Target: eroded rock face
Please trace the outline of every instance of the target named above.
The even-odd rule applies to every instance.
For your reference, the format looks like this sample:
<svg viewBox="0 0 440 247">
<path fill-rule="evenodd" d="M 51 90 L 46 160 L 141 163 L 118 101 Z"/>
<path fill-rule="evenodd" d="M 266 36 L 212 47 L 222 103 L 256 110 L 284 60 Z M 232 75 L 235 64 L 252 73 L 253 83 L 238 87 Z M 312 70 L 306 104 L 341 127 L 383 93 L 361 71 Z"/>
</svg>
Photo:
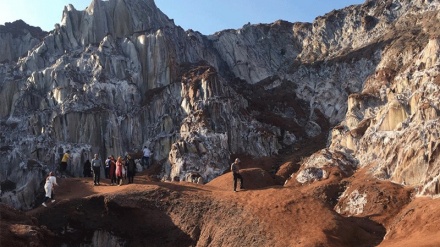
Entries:
<svg viewBox="0 0 440 247">
<path fill-rule="evenodd" d="M 277 139 L 280 134 L 280 129 L 273 126 L 267 126 L 255 120 L 249 114 L 243 114 L 247 107 L 247 102 L 227 85 L 223 79 L 219 78 L 214 68 L 210 67 L 198 67 L 197 69 L 191 70 L 182 77 L 181 106 L 186 115 L 180 126 L 180 139 L 172 145 L 169 160 L 172 165 L 171 177 L 179 176 L 187 171 L 197 171 L 208 181 L 222 174 L 225 169 L 224 161 L 228 161 L 231 153 L 246 153 L 256 157 L 267 156 L 277 153 L 281 146 Z M 258 131 L 267 128 L 268 132 Z"/>
<path fill-rule="evenodd" d="M 412 42 L 404 35 L 392 43 L 383 54 L 384 58 L 378 66 L 376 73 L 369 77 L 362 93 L 357 97 L 352 97 L 348 107 L 347 117 L 343 124 L 343 130 L 335 130 L 332 142 L 332 148 L 338 148 L 343 147 L 353 151 L 358 160 L 361 167 L 373 162 L 377 163 L 373 172 L 378 178 L 389 179 L 398 183 L 419 187 L 418 194 L 430 195 L 438 193 L 438 186 L 437 177 L 440 171 L 437 159 L 439 142 L 439 96 L 438 69 L 440 56 L 438 33 L 433 29 L 439 18 L 438 11 L 425 14 L 424 21 L 418 23 L 411 31 L 420 30 L 416 42 Z M 412 20 L 417 16 L 409 16 L 397 22 L 398 28 L 405 23 Z M 403 31 L 397 28 L 396 32 Z M 395 44 L 405 44 L 405 46 Z"/>
<path fill-rule="evenodd" d="M 163 167 L 158 177 L 183 180 L 187 174 L 197 172 L 206 182 L 228 170 L 231 155 L 246 155 L 256 158 L 276 155 L 289 149 L 299 141 L 323 136 L 334 126 L 328 148 L 312 156 L 294 176 L 301 182 L 325 178 L 319 159 L 343 170 L 365 166 L 374 161 L 379 161 L 372 169 L 376 176 L 401 183 L 422 185 L 420 194 L 438 194 L 438 139 L 438 71 L 439 41 L 438 36 L 439 3 L 432 1 L 368 1 L 362 5 L 351 6 L 319 17 L 312 23 L 291 23 L 280 21 L 271 24 L 247 25 L 238 30 L 226 30 L 207 37 L 191 30 L 185 32 L 157 8 L 152 0 L 120 1 L 115 0 L 105 1 L 94 0 L 86 10 L 78 11 L 71 4 L 64 9 L 61 23 L 39 43 L 28 50 L 27 56 L 17 61 L 0 65 L 0 151 L 5 160 L 1 167 L 0 180 L 17 184 L 17 188 L 36 188 L 46 172 L 55 169 L 63 152 L 69 149 L 73 155 L 67 171 L 74 176 L 82 175 L 82 164 L 96 152 L 103 159 L 109 155 L 123 156 L 125 152 L 139 151 L 145 144 L 153 150 L 153 159 Z M 32 208 L 31 192 L 17 189 L 2 195 L 16 207 Z M 37 173 L 20 164 L 27 164 L 35 159 Z"/>
<path fill-rule="evenodd" d="M 184 177 L 187 172 L 198 171 L 206 182 L 222 173 L 229 165 L 230 153 L 247 153 L 257 156 L 275 155 L 281 146 L 277 137 L 280 133 L 279 127 L 261 124 L 251 116 L 242 114 L 248 106 L 247 101 L 230 87 L 226 78 L 228 71 L 216 72 L 226 68 L 217 51 L 209 48 L 207 38 L 197 33 L 183 31 L 156 8 L 153 1 L 132 1 L 128 4 L 120 1 L 94 1 L 86 11 L 77 11 L 71 6 L 65 7 L 62 23 L 26 56 L 16 64 L 6 64 L 2 69 L 1 112 L 2 124 L 2 145 L 6 147 L 4 153 L 9 162 L 2 164 L 7 173 L 2 173 L 2 180 L 11 179 L 14 183 L 28 185 L 31 190 L 38 185 L 29 186 L 30 181 L 12 177 L 9 173 L 16 173 L 20 163 L 34 158 L 44 171 L 56 169 L 63 151 L 71 150 L 71 161 L 68 166 L 68 172 L 74 176 L 82 175 L 82 164 L 96 152 L 103 158 L 109 155 L 123 156 L 125 152 L 139 150 L 146 144 L 153 150 L 153 158 L 163 164 L 163 170 L 159 177 Z M 26 192 L 12 191 L 4 194 L 5 198 L 16 196 L 20 198 Z M 12 203 L 17 207 L 28 208 L 33 206 L 30 201 L 25 203 Z M 17 201 L 11 197 L 8 202 Z"/>
<path fill-rule="evenodd" d="M 4 25 L 0 25 L 0 63 L 16 62 L 20 57 L 26 56 L 27 52 L 35 46 L 38 45 L 47 33 L 43 31 L 38 27 L 29 26 L 21 20 L 19 20 L 12 23 L 7 23 Z"/>
<path fill-rule="evenodd" d="M 370 173 L 377 178 L 414 188 L 417 195 L 435 195 L 439 193 L 438 177 L 440 167 L 438 162 L 439 128 L 439 43 L 438 21 L 440 16 L 438 3 L 422 1 L 415 1 L 399 3 L 390 1 L 386 6 L 376 5 L 373 0 L 364 5 L 373 6 L 372 11 L 386 11 L 388 20 L 392 22 L 393 27 L 388 29 L 379 23 L 369 31 L 372 32 L 379 28 L 387 32 L 377 40 L 384 44 L 379 61 L 375 66 L 375 71 L 368 76 L 361 91 L 348 97 L 346 116 L 342 122 L 331 131 L 330 150 L 343 151 L 355 159 L 350 164 L 360 167 L 367 167 Z M 375 203 L 366 199 L 374 197 L 367 191 L 362 191 L 362 187 L 357 184 L 341 196 L 337 210 L 349 215 L 362 215 L 363 207 L 370 207 Z M 322 170 L 318 161 L 324 157 L 318 154 L 305 162 L 296 177 L 300 182 L 312 182 Z M 309 179 L 301 180 L 310 165 L 318 170 Z M 344 167 L 347 165 L 334 163 L 335 166 Z"/>
</svg>

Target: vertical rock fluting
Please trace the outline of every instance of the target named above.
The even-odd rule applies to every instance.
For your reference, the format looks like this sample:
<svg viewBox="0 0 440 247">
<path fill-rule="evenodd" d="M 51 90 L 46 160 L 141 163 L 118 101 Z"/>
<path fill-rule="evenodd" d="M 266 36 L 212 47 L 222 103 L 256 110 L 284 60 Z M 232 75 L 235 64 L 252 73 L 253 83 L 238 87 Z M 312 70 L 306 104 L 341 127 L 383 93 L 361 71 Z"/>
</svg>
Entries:
<svg viewBox="0 0 440 247">
<path fill-rule="evenodd" d="M 0 63 L 15 62 L 21 57 L 25 56 L 27 52 L 39 43 L 40 43 L 42 38 L 48 34 L 40 29 L 42 28 L 30 26 L 25 23 L 21 20 L 10 23 L 5 23 L 5 25 L 0 25 Z"/>
<path fill-rule="evenodd" d="M 334 130 L 331 147 L 336 150 L 345 149 L 353 153 L 357 160 L 359 166 L 367 166 L 372 174 L 378 178 L 387 180 L 414 188 L 417 195 L 439 195 L 438 189 L 440 170 L 438 159 L 440 142 L 439 113 L 439 69 L 440 44 L 438 28 L 439 14 L 439 4 L 431 2 L 425 5 L 418 1 L 405 5 L 390 4 L 396 9 L 405 8 L 408 12 L 396 19 L 394 26 L 385 37 L 395 37 L 387 41 L 381 56 L 381 60 L 376 69 L 375 73 L 369 76 L 360 94 L 350 96 L 346 118 L 338 128 Z M 341 201 L 349 200 L 343 196 Z M 341 203 L 342 207 L 348 206 Z M 350 215 L 358 215 L 357 212 Z M 420 11 L 424 8 L 426 12 Z"/>
<path fill-rule="evenodd" d="M 418 195 L 437 195 L 440 170 L 438 162 L 439 132 L 439 75 L 439 34 L 438 30 L 439 4 L 431 1 L 408 1 L 402 2 L 390 1 L 384 6 L 375 1 L 368 1 L 363 6 L 368 8 L 356 9 L 369 15 L 375 15 L 373 20 L 375 24 L 366 29 L 351 33 L 352 37 L 364 33 L 364 38 L 351 40 L 356 47 L 366 42 L 372 44 L 352 52 L 350 56 L 356 54 L 363 58 L 370 66 L 358 66 L 358 74 L 362 68 L 366 68 L 360 84 L 349 84 L 352 88 L 356 85 L 362 87 L 354 90 L 346 90 L 348 94 L 347 109 L 343 121 L 332 130 L 330 147 L 328 151 L 315 154 L 303 162 L 299 172 L 294 174 L 297 181 L 303 183 L 326 179 L 326 173 L 329 167 L 336 166 L 343 170 L 355 167 L 366 167 L 375 177 L 415 188 Z M 326 35 L 313 38 L 314 33 L 306 39 L 308 43 L 322 41 L 314 46 L 305 48 L 300 56 L 302 60 L 317 59 L 312 54 L 320 55 L 324 53 L 310 51 L 310 49 L 326 49 L 328 56 L 340 61 L 342 57 L 337 55 L 338 50 L 333 50 L 323 39 Z M 349 208 L 349 192 L 341 195 L 339 208 Z M 349 159 L 343 162 L 327 154 L 342 151 L 348 155 Z M 370 193 L 361 187 L 350 186 L 350 190 L 368 198 Z M 314 29 L 324 29 L 329 27 L 319 27 L 320 23 L 329 21 L 329 17 L 333 12 L 314 22 Z M 362 210 L 356 210 L 347 214 L 354 215 L 362 215 Z M 366 204 L 375 203 L 365 199 Z M 335 42 L 337 48 L 342 42 Z M 353 17 L 345 16 L 345 20 Z M 384 15 L 377 15 L 380 11 Z"/>
<path fill-rule="evenodd" d="M 228 167 L 230 153 L 245 153 L 256 157 L 269 156 L 276 153 L 280 148 L 277 138 L 280 134 L 280 129 L 273 127 L 271 133 L 258 131 L 266 126 L 252 119 L 249 114 L 243 114 L 246 110 L 248 102 L 229 87 L 212 66 L 200 66 L 191 70 L 182 77 L 181 106 L 186 115 L 181 124 L 179 134 L 180 140 L 173 144 L 169 158 L 171 165 L 171 178 L 177 177 L 184 179 L 187 173 L 197 172 L 208 181 L 222 174 Z"/>
</svg>

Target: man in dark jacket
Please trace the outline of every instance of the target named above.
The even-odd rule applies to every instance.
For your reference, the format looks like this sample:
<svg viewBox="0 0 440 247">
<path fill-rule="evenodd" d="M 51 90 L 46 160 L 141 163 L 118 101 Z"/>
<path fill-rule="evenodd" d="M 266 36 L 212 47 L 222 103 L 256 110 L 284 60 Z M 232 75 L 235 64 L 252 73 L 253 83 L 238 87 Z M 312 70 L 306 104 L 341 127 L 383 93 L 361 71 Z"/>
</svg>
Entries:
<svg viewBox="0 0 440 247">
<path fill-rule="evenodd" d="M 234 162 L 231 165 L 231 170 L 233 174 L 234 185 L 233 183 L 234 192 L 238 192 L 236 191 L 237 181 L 239 178 L 240 182 L 240 189 L 244 189 L 243 184 L 243 179 L 240 173 L 240 169 L 239 165 L 240 161 L 237 157 Z"/>
<path fill-rule="evenodd" d="M 83 172 L 83 176 L 86 177 L 92 177 L 91 170 L 92 169 L 91 166 L 91 162 L 88 160 L 86 160 L 85 164 L 84 162 Z"/>
<path fill-rule="evenodd" d="M 128 183 L 132 183 L 134 182 L 134 178 L 136 171 L 136 164 L 133 158 L 128 154 L 126 157 L 127 163 L 126 168 L 127 166 L 127 171 Z"/>
</svg>

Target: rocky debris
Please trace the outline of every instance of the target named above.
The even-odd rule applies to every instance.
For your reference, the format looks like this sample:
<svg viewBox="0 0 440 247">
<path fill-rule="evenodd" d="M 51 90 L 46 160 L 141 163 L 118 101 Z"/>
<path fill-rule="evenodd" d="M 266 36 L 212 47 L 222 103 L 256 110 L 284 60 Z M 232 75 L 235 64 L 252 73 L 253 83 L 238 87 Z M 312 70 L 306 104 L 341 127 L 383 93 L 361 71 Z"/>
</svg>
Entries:
<svg viewBox="0 0 440 247">
<path fill-rule="evenodd" d="M 352 177 L 341 180 L 346 189 L 340 196 L 338 201 L 334 208 L 339 213 L 343 215 L 361 217 L 368 216 L 378 222 L 388 227 L 391 220 L 393 220 L 403 207 L 410 203 L 415 198 L 414 189 L 390 182 L 391 181 L 383 181 L 375 179 L 368 170 L 368 168 L 362 168 Z"/>
<path fill-rule="evenodd" d="M 352 175 L 356 169 L 356 160 L 352 157 L 342 152 L 335 151 L 324 149 L 319 152 L 315 153 L 302 162 L 301 167 L 298 172 L 292 174 L 292 177 L 295 177 L 296 181 L 302 184 L 306 183 L 310 183 L 321 180 L 329 178 L 331 169 L 335 166 L 340 173 L 342 177 L 348 177 Z"/>
<path fill-rule="evenodd" d="M 47 246 L 55 244 L 55 236 L 47 227 L 38 225 L 38 220 L 34 217 L 30 217 L 23 212 L 6 205 L 0 202 L 0 242 L 2 246 Z"/>
</svg>

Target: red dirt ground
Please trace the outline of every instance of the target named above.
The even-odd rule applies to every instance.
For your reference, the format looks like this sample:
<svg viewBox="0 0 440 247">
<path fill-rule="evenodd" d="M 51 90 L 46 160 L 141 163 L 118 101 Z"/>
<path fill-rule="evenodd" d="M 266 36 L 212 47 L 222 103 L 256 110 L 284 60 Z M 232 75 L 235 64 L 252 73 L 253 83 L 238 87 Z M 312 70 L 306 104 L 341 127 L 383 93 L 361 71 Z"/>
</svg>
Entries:
<svg viewBox="0 0 440 247">
<path fill-rule="evenodd" d="M 127 246 L 384 246 L 388 247 L 401 246 L 440 246 L 440 236 L 437 232 L 440 227 L 440 199 L 423 198 L 409 199 L 410 189 L 397 187 L 391 183 L 371 179 L 361 170 L 349 179 L 332 176 L 326 180 L 307 185 L 302 185 L 291 182 L 289 186 L 274 185 L 276 180 L 263 170 L 256 168 L 250 168 L 243 171 L 246 189 L 235 194 L 232 190 L 232 175 L 228 173 L 215 179 L 206 185 L 201 185 L 184 182 L 162 182 L 152 181 L 146 173 L 136 176 L 134 185 L 110 186 L 105 178 L 101 186 L 93 186 L 92 178 L 72 178 L 58 179 L 60 186 L 55 189 L 57 201 L 47 208 L 40 206 L 28 212 L 24 213 L 2 206 L 1 211 L 1 246 L 51 246 L 64 242 L 76 243 L 72 236 L 61 240 L 55 236 L 62 225 L 68 224 L 71 228 L 79 223 L 83 229 L 105 229 L 129 240 Z M 357 187 L 356 183 L 362 183 L 363 189 L 376 198 L 377 203 L 369 204 L 362 215 L 358 217 L 345 217 L 338 214 L 333 210 L 336 185 L 342 183 Z M 90 233 L 78 232 L 75 238 L 91 239 Z M 144 233 L 157 231 L 150 235 Z M 131 229 L 125 232 L 119 229 Z M 142 226 L 142 221 L 149 225 Z"/>
</svg>

